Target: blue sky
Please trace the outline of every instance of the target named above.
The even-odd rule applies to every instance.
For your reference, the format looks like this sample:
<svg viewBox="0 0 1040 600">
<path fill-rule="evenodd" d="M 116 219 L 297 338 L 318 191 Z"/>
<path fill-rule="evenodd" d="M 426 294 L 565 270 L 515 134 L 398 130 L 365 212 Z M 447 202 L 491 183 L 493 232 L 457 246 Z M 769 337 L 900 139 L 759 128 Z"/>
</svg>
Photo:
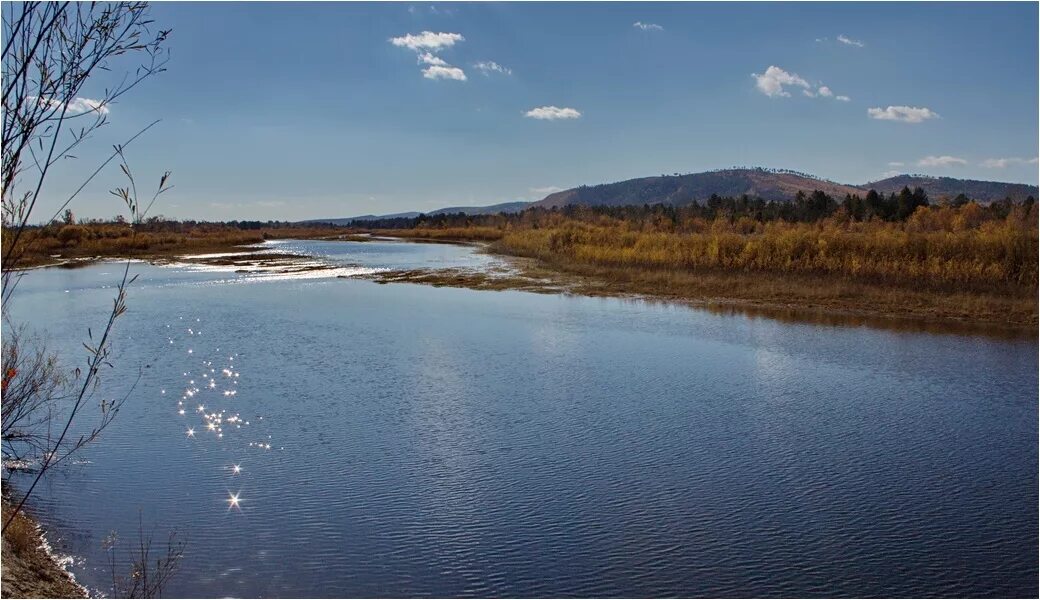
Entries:
<svg viewBox="0 0 1040 600">
<path fill-rule="evenodd" d="M 170 169 L 175 187 L 152 211 L 171 217 L 209 219 L 305 219 L 539 199 L 551 190 L 649 175 L 745 165 L 791 168 L 846 183 L 864 183 L 898 171 L 1037 184 L 1038 120 L 1037 3 L 879 4 L 478 3 L 448 4 L 156 3 L 151 8 L 157 26 L 172 29 L 168 71 L 142 84 L 110 107 L 109 123 L 44 190 L 51 201 L 67 193 L 96 165 L 87 149 L 102 151 L 157 118 L 163 121 L 128 149 L 131 168 L 147 183 Z M 74 209 L 80 216 L 112 216 L 120 208 L 106 190 L 122 183 L 115 168 L 105 171 L 77 201 Z"/>
</svg>

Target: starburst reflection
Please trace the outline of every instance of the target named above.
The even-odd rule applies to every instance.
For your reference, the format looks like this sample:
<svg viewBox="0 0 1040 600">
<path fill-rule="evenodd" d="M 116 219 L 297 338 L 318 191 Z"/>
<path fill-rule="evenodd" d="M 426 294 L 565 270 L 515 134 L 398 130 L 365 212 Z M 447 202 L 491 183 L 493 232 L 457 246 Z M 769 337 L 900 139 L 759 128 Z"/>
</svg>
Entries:
<svg viewBox="0 0 1040 600">
<path fill-rule="evenodd" d="M 185 418 L 185 435 L 195 444 L 215 443 L 226 444 L 229 451 L 238 451 L 246 446 L 263 452 L 270 451 L 274 448 L 272 435 L 257 435 L 252 442 L 237 438 L 244 432 L 250 430 L 250 422 L 228 405 L 237 400 L 238 385 L 242 380 L 242 373 L 234 367 L 239 354 L 232 352 L 221 354 L 221 348 L 216 348 L 212 361 L 207 356 L 211 349 L 200 346 L 196 354 L 193 342 L 202 342 L 192 339 L 202 334 L 196 325 L 190 328 L 177 328 L 179 335 L 168 337 L 168 342 L 180 345 L 187 354 L 179 354 L 188 362 L 182 368 L 193 365 L 193 369 L 183 369 L 180 389 L 172 382 L 160 387 L 160 396 L 170 396 L 176 404 L 175 409 L 182 418 L 194 408 L 192 418 Z M 226 463 L 222 468 L 225 473 L 242 481 L 251 477 L 238 463 Z M 241 490 L 232 491 L 228 488 L 225 500 L 229 512 L 233 509 L 242 510 Z M 262 416 L 253 413 L 252 417 L 261 428 L 267 422 Z M 178 317 L 182 321 L 192 321 L 187 317 Z M 195 323 L 201 323 L 201 319 L 195 319 Z M 208 431 L 212 436 L 202 434 Z"/>
</svg>

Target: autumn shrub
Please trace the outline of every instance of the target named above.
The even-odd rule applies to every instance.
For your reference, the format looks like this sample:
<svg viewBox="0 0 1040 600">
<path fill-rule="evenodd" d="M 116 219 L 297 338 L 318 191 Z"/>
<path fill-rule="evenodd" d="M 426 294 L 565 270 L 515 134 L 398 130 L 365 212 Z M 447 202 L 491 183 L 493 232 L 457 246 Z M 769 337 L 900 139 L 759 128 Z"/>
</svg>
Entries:
<svg viewBox="0 0 1040 600">
<path fill-rule="evenodd" d="M 974 289 L 1017 288 L 1026 291 L 1037 288 L 1038 243 L 1036 225 L 1016 213 L 1003 220 L 985 220 L 973 202 L 963 207 L 921 208 L 904 223 L 875 221 L 858 223 L 836 217 L 812 223 L 756 222 L 745 217 L 736 220 L 716 219 L 709 223 L 687 222 L 681 232 L 635 229 L 622 222 L 588 224 L 575 220 L 556 223 L 546 228 L 519 228 L 503 231 L 496 248 L 507 253 L 537 258 L 562 265 L 573 263 L 604 267 L 644 269 L 725 270 L 787 274 L 817 274 L 857 280 L 913 286 L 955 286 Z"/>
</svg>

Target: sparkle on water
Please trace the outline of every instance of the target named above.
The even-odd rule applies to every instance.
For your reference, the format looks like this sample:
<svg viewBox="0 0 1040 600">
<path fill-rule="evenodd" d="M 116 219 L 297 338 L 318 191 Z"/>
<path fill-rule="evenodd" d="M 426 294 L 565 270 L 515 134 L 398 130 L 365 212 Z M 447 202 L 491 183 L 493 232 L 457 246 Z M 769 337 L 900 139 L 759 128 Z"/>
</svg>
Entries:
<svg viewBox="0 0 1040 600">
<path fill-rule="evenodd" d="M 227 403 L 237 396 L 241 372 L 234 369 L 235 354 L 220 354 L 220 347 L 215 348 L 216 357 L 226 357 L 226 364 L 214 366 L 214 360 L 203 359 L 199 361 L 200 370 L 181 371 L 185 382 L 182 395 L 177 402 L 177 414 L 182 417 L 188 416 L 183 404 L 186 400 L 207 397 L 212 401 L 216 398 L 223 398 Z M 198 402 L 195 412 L 204 431 L 214 434 L 210 439 L 223 444 L 235 444 L 236 436 L 225 436 L 225 433 L 232 433 L 250 425 L 250 421 L 242 418 L 241 414 L 229 406 L 208 408 L 206 403 Z M 248 447 L 271 451 L 271 436 L 267 435 L 267 441 L 248 441 Z M 228 492 L 227 502 L 229 510 L 233 508 L 241 510 L 239 494 Z M 232 476 L 242 475 L 243 470 L 240 464 L 234 463 L 229 467 Z M 187 354 L 195 358 L 197 349 L 201 355 L 206 353 L 203 348 L 187 348 Z M 194 328 L 186 328 L 187 336 L 196 337 L 201 335 L 201 331 Z M 187 438 L 196 438 L 196 426 L 189 426 L 186 431 Z M 176 344 L 180 341 L 176 336 L 168 338 L 169 344 Z M 221 374 L 222 382 L 218 382 L 216 373 Z M 213 394 L 213 399 L 206 396 L 206 392 Z M 229 425 L 229 431 L 225 432 L 223 426 Z M 201 323 L 201 318 L 196 318 L 195 323 Z M 165 395 L 165 388 L 160 391 L 160 395 Z M 199 385 L 196 385 L 196 378 L 200 378 Z M 168 323 L 166 329 L 173 329 Z M 263 416 L 258 416 L 261 421 Z"/>
</svg>

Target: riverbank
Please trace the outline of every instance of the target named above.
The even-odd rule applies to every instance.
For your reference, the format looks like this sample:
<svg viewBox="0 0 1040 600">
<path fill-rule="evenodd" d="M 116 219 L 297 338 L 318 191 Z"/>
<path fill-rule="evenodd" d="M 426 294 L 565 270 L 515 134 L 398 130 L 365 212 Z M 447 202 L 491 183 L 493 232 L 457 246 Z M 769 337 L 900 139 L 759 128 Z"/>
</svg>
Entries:
<svg viewBox="0 0 1040 600">
<path fill-rule="evenodd" d="M 812 270 L 792 261 L 782 263 L 786 270 L 700 265 L 690 258 L 702 250 L 707 255 L 715 242 L 716 263 L 724 264 L 724 254 L 743 256 L 745 246 L 762 240 L 733 233 L 688 235 L 640 234 L 629 240 L 622 232 L 595 231 L 582 242 L 579 233 L 565 228 L 506 230 L 490 227 L 375 230 L 371 233 L 389 238 L 427 243 L 481 244 L 485 251 L 510 259 L 511 269 L 487 272 L 459 269 L 384 270 L 362 276 L 380 283 L 413 283 L 487 290 L 514 290 L 594 296 L 633 297 L 679 303 L 720 312 L 738 312 L 786 320 L 838 324 L 863 324 L 887 328 L 1024 337 L 1037 336 L 1037 308 L 1035 279 L 1035 235 L 1018 235 L 1010 244 L 999 238 L 988 246 L 1012 247 L 1011 258 L 980 260 L 968 242 L 979 242 L 969 233 L 948 236 L 957 252 L 940 263 L 938 276 L 925 273 L 937 261 L 909 255 L 905 247 L 920 246 L 931 240 L 922 234 L 907 234 L 900 240 L 908 257 L 901 261 L 898 254 L 883 262 L 876 260 L 878 242 L 865 240 L 862 232 L 804 228 L 775 236 L 829 248 L 854 242 L 864 246 L 862 253 L 874 262 L 873 271 L 845 272 L 848 263 L 839 263 L 837 268 Z M 279 228 L 243 237 L 220 227 L 213 230 L 196 230 L 126 253 L 107 252 L 84 257 L 76 255 L 90 246 L 75 247 L 39 266 L 81 267 L 96 260 L 128 257 L 160 263 L 185 261 L 204 265 L 233 267 L 239 273 L 330 271 L 334 265 L 255 248 L 263 240 L 284 238 L 365 241 L 376 239 L 351 230 L 314 228 Z M 1008 273 L 1026 278 L 1024 283 L 1016 283 Z M 817 255 L 799 260 L 820 264 Z M 956 268 L 967 273 L 959 283 Z"/>
<path fill-rule="evenodd" d="M 321 226 L 277 226 L 246 228 L 225 224 L 185 224 L 173 222 L 133 225 L 123 223 L 50 225 L 25 231 L 14 252 L 18 257 L 15 268 L 54 266 L 73 268 L 101 260 L 131 258 L 145 260 L 171 259 L 181 255 L 241 251 L 244 247 L 276 239 L 355 239 L 347 229 Z M 13 233 L 5 229 L 4 238 L 13 239 Z"/>
<path fill-rule="evenodd" d="M 87 593 L 62 566 L 50 550 L 38 524 L 22 511 L 2 535 L 2 573 L 0 577 L 3 598 L 87 598 Z M 2 519 L 6 522 L 12 508 L 5 499 L 2 503 Z"/>
<path fill-rule="evenodd" d="M 704 268 L 656 268 L 643 265 L 604 265 L 558 252 L 534 252 L 503 239 L 487 242 L 494 235 L 482 227 L 471 237 L 464 231 L 380 230 L 379 235 L 419 241 L 485 242 L 486 251 L 512 259 L 517 272 L 509 274 L 462 272 L 454 270 L 430 271 L 387 271 L 370 277 L 382 283 L 401 282 L 492 290 L 512 289 L 549 293 L 570 293 L 593 296 L 630 296 L 681 303 L 723 312 L 740 312 L 792 321 L 840 324 L 864 324 L 889 328 L 938 332 L 985 333 L 1000 336 L 1037 336 L 1037 304 L 1035 286 L 993 285 L 994 290 L 986 290 L 984 285 L 966 286 L 885 282 L 859 281 L 843 275 L 822 273 L 782 273 Z"/>
</svg>

